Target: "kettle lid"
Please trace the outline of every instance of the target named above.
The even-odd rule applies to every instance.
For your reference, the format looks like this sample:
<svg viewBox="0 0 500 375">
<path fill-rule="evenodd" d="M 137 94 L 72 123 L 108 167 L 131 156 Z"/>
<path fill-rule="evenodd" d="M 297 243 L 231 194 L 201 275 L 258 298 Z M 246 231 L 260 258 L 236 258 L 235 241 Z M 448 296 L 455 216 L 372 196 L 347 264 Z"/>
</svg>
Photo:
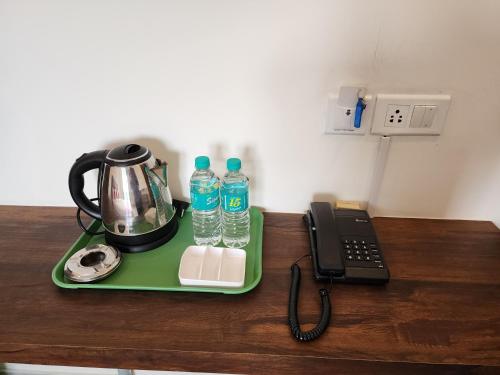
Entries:
<svg viewBox="0 0 500 375">
<path fill-rule="evenodd" d="M 150 158 L 151 154 L 148 148 L 135 144 L 128 144 L 114 148 L 107 154 L 106 158 L 106 162 L 111 165 L 116 165 L 125 166 L 134 165 L 145 161 Z"/>
</svg>

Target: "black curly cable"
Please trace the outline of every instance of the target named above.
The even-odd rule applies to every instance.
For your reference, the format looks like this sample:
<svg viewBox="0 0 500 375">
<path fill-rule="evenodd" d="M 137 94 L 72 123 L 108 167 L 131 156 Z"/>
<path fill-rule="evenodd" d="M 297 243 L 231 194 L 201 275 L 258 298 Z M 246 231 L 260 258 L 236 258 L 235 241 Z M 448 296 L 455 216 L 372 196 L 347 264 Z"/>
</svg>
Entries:
<svg viewBox="0 0 500 375">
<path fill-rule="evenodd" d="M 298 296 L 300 285 L 301 272 L 297 262 L 291 266 L 291 273 L 292 279 L 291 283 L 289 299 L 288 322 L 293 335 L 298 341 L 303 342 L 311 341 L 318 338 L 327 328 L 329 324 L 331 312 L 331 305 L 329 297 L 329 292 L 327 289 L 321 288 L 319 292 L 321 298 L 322 308 L 320 320 L 314 328 L 305 332 L 300 329 L 300 324 L 298 320 L 297 308 L 298 302 Z"/>
</svg>

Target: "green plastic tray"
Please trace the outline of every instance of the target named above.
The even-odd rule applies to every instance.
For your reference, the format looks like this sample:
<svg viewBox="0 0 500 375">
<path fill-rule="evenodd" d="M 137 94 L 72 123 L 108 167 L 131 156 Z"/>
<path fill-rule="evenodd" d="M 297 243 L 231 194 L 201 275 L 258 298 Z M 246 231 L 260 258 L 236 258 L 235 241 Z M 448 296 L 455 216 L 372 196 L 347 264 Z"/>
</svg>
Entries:
<svg viewBox="0 0 500 375">
<path fill-rule="evenodd" d="M 250 212 L 250 219 L 251 223 L 249 244 L 243 248 L 247 251 L 246 261 L 245 282 L 243 287 L 237 288 L 196 287 L 179 285 L 178 272 L 181 256 L 187 247 L 194 244 L 192 228 L 192 215 L 189 209 L 179 221 L 179 229 L 176 235 L 167 243 L 155 249 L 146 252 L 133 254 L 123 253 L 122 263 L 116 271 L 107 278 L 93 283 L 74 283 L 64 277 L 64 266 L 67 259 L 77 251 L 88 245 L 99 243 L 104 243 L 104 235 L 93 236 L 83 233 L 55 266 L 52 272 L 52 281 L 61 288 L 115 289 L 138 290 L 167 291 L 204 292 L 232 294 L 240 294 L 250 291 L 260 282 L 262 274 L 262 249 L 263 215 L 257 208 L 251 207 Z M 100 221 L 94 221 L 90 228 L 94 231 L 98 230 L 100 226 Z"/>
</svg>

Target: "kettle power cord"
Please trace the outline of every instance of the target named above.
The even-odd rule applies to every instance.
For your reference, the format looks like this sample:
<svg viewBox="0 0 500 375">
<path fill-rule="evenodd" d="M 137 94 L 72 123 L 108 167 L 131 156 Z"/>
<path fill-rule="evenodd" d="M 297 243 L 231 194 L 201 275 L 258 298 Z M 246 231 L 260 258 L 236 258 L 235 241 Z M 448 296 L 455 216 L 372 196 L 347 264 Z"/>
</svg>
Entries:
<svg viewBox="0 0 500 375">
<path fill-rule="evenodd" d="M 330 289 L 320 288 L 319 292 L 321 300 L 321 314 L 320 319 L 314 328 L 308 331 L 302 331 L 299 324 L 297 309 L 300 285 L 301 271 L 298 264 L 304 257 L 311 257 L 311 255 L 307 254 L 298 259 L 291 267 L 291 274 L 292 278 L 291 282 L 289 298 L 288 315 L 288 321 L 292 334 L 297 341 L 304 342 L 315 340 L 325 332 L 329 324 L 331 313 L 331 304 L 329 296 L 333 286 L 333 280 L 330 278 Z"/>
<path fill-rule="evenodd" d="M 82 208 L 78 207 L 76 215 L 77 222 L 80 227 L 86 234 L 93 235 L 101 235 L 105 233 L 104 229 L 103 231 L 94 232 L 90 230 L 90 227 L 88 228 L 84 225 L 81 219 L 81 209 Z M 100 199 L 98 198 L 93 198 L 89 200 L 92 202 L 97 201 Z"/>
</svg>

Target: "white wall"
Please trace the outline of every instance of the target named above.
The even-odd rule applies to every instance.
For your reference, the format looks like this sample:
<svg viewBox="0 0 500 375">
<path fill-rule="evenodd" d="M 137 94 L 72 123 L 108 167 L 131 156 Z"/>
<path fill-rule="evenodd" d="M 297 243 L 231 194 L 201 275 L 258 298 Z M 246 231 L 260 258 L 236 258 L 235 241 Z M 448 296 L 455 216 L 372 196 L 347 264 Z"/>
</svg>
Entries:
<svg viewBox="0 0 500 375">
<path fill-rule="evenodd" d="M 410 89 L 419 92 L 451 92 L 453 99 L 442 137 L 404 137 L 393 140 L 376 214 L 496 220 L 500 225 L 500 29 L 498 1 L 381 0 L 377 1 L 234 1 L 40 1 L 0 0 L 0 204 L 72 205 L 67 188 L 67 174 L 75 158 L 81 153 L 135 140 L 150 146 L 157 154 L 170 162 L 173 195 L 188 196 L 188 181 L 196 154 L 210 154 L 217 173 L 223 174 L 225 157 L 242 156 L 245 171 L 252 177 L 252 203 L 272 211 L 303 212 L 312 198 L 367 199 L 378 138 L 374 136 L 354 137 L 322 135 L 326 95 L 342 84 L 365 84 L 372 92 Z M 282 191 L 287 181 L 293 179 L 292 191 Z"/>
</svg>

